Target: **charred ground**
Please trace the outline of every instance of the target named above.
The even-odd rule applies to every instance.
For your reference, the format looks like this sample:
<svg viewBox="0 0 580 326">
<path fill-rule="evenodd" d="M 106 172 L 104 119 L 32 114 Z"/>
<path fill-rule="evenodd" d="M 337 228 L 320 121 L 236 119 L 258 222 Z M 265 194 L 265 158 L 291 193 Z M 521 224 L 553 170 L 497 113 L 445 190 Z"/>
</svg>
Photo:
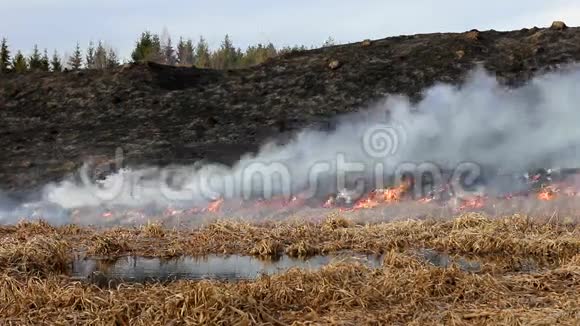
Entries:
<svg viewBox="0 0 580 326">
<path fill-rule="evenodd" d="M 422 90 L 438 82 L 460 84 L 468 72 L 478 63 L 497 75 L 499 80 L 509 86 L 518 86 L 534 75 L 580 59 L 580 28 L 552 29 L 531 28 L 508 32 L 495 31 L 412 35 L 336 46 L 287 54 L 250 69 L 221 71 L 163 66 L 151 63 L 128 65 L 112 71 L 75 71 L 59 73 L 31 73 L 0 76 L 0 147 L 4 150 L 0 160 L 0 189 L 11 190 L 33 189 L 50 181 L 56 181 L 76 171 L 86 158 L 111 159 L 118 147 L 123 148 L 128 164 L 166 164 L 178 162 L 191 162 L 202 159 L 227 163 L 235 162 L 243 153 L 255 151 L 266 140 L 280 137 L 285 138 L 293 132 L 308 126 L 331 130 L 333 116 L 363 109 L 388 94 L 405 94 L 416 100 L 420 98 Z"/>
</svg>

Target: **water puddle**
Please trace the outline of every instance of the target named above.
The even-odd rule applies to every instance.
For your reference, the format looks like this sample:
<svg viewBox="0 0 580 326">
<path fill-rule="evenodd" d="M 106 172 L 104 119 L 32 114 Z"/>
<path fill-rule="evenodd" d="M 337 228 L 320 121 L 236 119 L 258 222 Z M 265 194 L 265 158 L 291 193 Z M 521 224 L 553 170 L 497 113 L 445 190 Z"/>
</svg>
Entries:
<svg viewBox="0 0 580 326">
<path fill-rule="evenodd" d="M 427 262 L 435 266 L 443 268 L 447 268 L 451 266 L 456 263 L 460 270 L 467 272 L 471 272 L 475 273 L 480 272 L 482 267 L 480 262 L 473 260 L 468 259 L 464 257 L 452 257 L 448 254 L 429 249 L 422 249 L 417 251 L 417 256 Z"/>
<path fill-rule="evenodd" d="M 342 262 L 351 263 L 355 262 L 364 264 L 372 268 L 381 268 L 383 256 L 375 256 L 350 253 L 341 253 L 332 255 L 316 256 L 306 259 L 301 259 L 284 256 L 274 260 L 266 260 L 251 256 L 232 255 L 228 256 L 218 255 L 211 255 L 203 257 L 184 257 L 168 260 L 164 259 L 129 256 L 114 260 L 96 259 L 87 258 L 83 259 L 78 259 L 73 262 L 71 277 L 75 280 L 85 281 L 102 286 L 111 286 L 121 283 L 167 282 L 177 280 L 202 280 L 206 279 L 228 281 L 251 280 L 255 279 L 262 275 L 272 275 L 284 272 L 292 268 L 298 268 L 310 271 L 315 271 L 329 264 Z M 429 249 L 421 249 L 409 253 L 419 259 L 438 267 L 447 268 L 455 264 L 463 271 L 473 273 L 479 273 L 482 269 L 482 262 L 460 256 L 455 256 Z"/>
<path fill-rule="evenodd" d="M 311 271 L 317 270 L 331 263 L 346 262 L 358 262 L 374 268 L 381 266 L 381 257 L 352 254 L 348 255 L 315 256 L 305 260 L 291 258 L 287 256 L 283 256 L 276 260 L 263 260 L 255 257 L 234 255 L 228 256 L 212 255 L 204 257 L 185 257 L 169 260 L 164 260 L 157 258 L 150 258 L 129 256 L 112 261 L 92 259 L 80 259 L 73 262 L 71 275 L 73 279 L 83 280 L 103 285 L 111 281 L 115 283 L 126 282 L 131 283 L 164 282 L 182 279 L 191 280 L 200 280 L 207 279 L 232 281 L 241 280 L 250 280 L 255 279 L 261 275 L 272 275 L 283 272 L 295 267 Z"/>
</svg>

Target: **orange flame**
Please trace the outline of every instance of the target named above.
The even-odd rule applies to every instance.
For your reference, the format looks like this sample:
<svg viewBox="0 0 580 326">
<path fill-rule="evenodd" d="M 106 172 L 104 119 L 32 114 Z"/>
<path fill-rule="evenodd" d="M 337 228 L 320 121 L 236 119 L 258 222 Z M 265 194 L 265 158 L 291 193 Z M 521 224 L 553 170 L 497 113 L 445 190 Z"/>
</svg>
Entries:
<svg viewBox="0 0 580 326">
<path fill-rule="evenodd" d="M 223 198 L 218 198 L 220 199 L 215 200 L 208 204 L 207 211 L 209 212 L 216 213 L 220 211 L 224 200 Z"/>
<path fill-rule="evenodd" d="M 485 198 L 481 196 L 476 196 L 476 197 L 465 199 L 463 199 L 463 204 L 457 209 L 460 210 L 465 210 L 480 209 L 484 207 L 485 205 Z"/>
<path fill-rule="evenodd" d="M 428 203 L 433 201 L 435 199 L 430 197 L 429 197 L 425 197 L 418 200 L 421 203 Z"/>
<path fill-rule="evenodd" d="M 556 196 L 557 191 L 558 193 L 558 188 L 557 188 L 554 186 L 547 186 L 542 189 L 542 191 L 537 194 L 537 198 L 540 200 L 547 201 L 553 200 Z"/>
<path fill-rule="evenodd" d="M 409 189 L 410 185 L 409 183 L 403 183 L 397 187 L 390 188 L 384 189 L 377 189 L 371 192 L 368 196 L 357 201 L 353 207 L 353 209 L 368 209 L 376 207 L 383 204 L 390 204 L 399 202 L 402 198 L 403 194 Z"/>
</svg>

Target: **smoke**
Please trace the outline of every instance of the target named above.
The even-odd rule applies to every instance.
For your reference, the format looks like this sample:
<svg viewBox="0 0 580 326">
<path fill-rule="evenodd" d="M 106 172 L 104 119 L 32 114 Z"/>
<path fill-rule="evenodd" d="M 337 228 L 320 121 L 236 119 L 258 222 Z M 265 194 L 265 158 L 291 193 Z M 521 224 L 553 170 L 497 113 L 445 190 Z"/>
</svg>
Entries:
<svg viewBox="0 0 580 326">
<path fill-rule="evenodd" d="M 236 198 L 254 198 L 272 195 L 306 193 L 311 197 L 352 187 L 359 192 L 389 182 L 388 177 L 400 171 L 402 166 L 418 168 L 422 165 L 442 171 L 453 171 L 465 164 L 472 169 L 476 167 L 499 174 L 521 173 L 530 168 L 543 166 L 558 167 L 579 167 L 580 129 L 578 125 L 580 114 L 576 104 L 580 102 L 580 70 L 574 69 L 538 76 L 521 88 L 509 89 L 499 84 L 496 79 L 482 69 L 475 69 L 461 86 L 438 84 L 426 90 L 421 101 L 414 104 L 406 97 L 393 95 L 363 111 L 338 118 L 335 130 L 326 132 L 309 129 L 300 132 L 288 143 L 283 145 L 267 144 L 255 155 L 248 155 L 231 167 L 214 164 L 133 170 L 125 169 L 109 176 L 99 184 L 66 180 L 57 184 L 47 185 L 43 191 L 42 202 L 66 209 L 109 206 L 144 207 L 148 205 L 158 207 L 204 205 L 217 197 Z M 356 183 L 361 180 L 366 180 L 364 184 Z"/>
</svg>

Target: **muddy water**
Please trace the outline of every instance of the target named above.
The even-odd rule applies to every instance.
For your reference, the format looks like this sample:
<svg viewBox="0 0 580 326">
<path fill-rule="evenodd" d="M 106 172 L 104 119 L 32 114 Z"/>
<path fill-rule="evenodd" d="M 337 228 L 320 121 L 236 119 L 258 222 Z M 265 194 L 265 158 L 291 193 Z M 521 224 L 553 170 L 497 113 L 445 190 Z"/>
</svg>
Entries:
<svg viewBox="0 0 580 326">
<path fill-rule="evenodd" d="M 265 260 L 250 256 L 228 255 L 211 255 L 204 257 L 182 257 L 177 259 L 165 260 L 157 258 L 152 258 L 129 256 L 114 260 L 90 259 L 78 259 L 73 262 L 71 278 L 78 280 L 86 281 L 100 285 L 115 285 L 121 283 L 165 282 L 182 279 L 189 280 L 200 280 L 207 279 L 229 281 L 252 280 L 262 275 L 272 275 L 284 272 L 292 268 L 298 268 L 310 271 L 315 271 L 329 264 L 342 262 L 349 263 L 361 263 L 373 268 L 381 268 L 383 256 L 374 256 L 349 253 L 343 253 L 334 255 L 316 256 L 306 259 L 299 259 L 283 256 L 275 260 Z M 476 260 L 469 259 L 462 257 L 451 257 L 444 253 L 428 249 L 422 249 L 410 253 L 414 256 L 432 265 L 445 268 L 455 264 L 462 270 L 476 273 L 481 271 L 481 263 Z"/>
<path fill-rule="evenodd" d="M 337 262 L 357 262 L 365 264 L 371 267 L 380 267 L 381 256 L 349 255 L 317 256 L 304 260 L 291 258 L 287 256 L 283 256 L 276 260 L 264 260 L 249 256 L 240 256 L 236 255 L 228 256 L 211 255 L 203 258 L 195 257 L 183 257 L 178 259 L 164 260 L 157 258 L 133 257 L 124 257 L 114 261 L 87 259 L 76 260 L 73 264 L 72 277 L 78 279 L 99 282 L 105 280 L 115 280 L 125 282 L 139 282 L 158 281 L 162 282 L 180 279 L 199 280 L 203 279 L 226 280 L 248 280 L 255 279 L 261 275 L 271 275 L 283 272 L 295 267 L 312 271 L 317 270 L 326 265 Z"/>
</svg>

